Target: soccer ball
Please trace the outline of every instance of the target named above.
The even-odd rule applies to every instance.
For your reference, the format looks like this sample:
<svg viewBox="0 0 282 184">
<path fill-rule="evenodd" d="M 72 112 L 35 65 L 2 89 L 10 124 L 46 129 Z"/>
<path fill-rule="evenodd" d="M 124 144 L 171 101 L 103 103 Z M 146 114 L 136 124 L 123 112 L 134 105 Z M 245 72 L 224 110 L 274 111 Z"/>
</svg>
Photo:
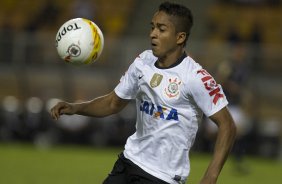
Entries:
<svg viewBox="0 0 282 184">
<path fill-rule="evenodd" d="M 76 18 L 67 21 L 61 26 L 56 35 L 56 39 L 55 44 L 59 55 L 65 62 L 70 63 L 77 65 L 90 64 L 94 62 L 98 59 L 102 52 L 104 44 L 104 39 L 103 34 L 99 27 L 92 21 L 82 18 Z"/>
</svg>

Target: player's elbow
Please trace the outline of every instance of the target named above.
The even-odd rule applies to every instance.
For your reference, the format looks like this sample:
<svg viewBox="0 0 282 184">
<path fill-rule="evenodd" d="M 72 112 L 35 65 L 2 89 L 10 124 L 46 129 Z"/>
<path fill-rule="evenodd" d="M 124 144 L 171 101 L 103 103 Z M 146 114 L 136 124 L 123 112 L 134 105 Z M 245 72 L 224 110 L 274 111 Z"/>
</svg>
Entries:
<svg viewBox="0 0 282 184">
<path fill-rule="evenodd" d="M 234 140 L 235 140 L 237 133 L 237 128 L 234 122 L 235 121 L 233 121 L 229 123 L 229 131 L 230 137 Z"/>
<path fill-rule="evenodd" d="M 227 136 L 230 141 L 233 142 L 235 141 L 237 133 L 237 128 L 235 123 L 232 117 L 231 116 L 227 116 L 230 118 L 227 118 L 223 121 L 222 122 L 217 124 L 220 131 L 224 132 L 225 136 Z"/>
<path fill-rule="evenodd" d="M 115 94 L 113 91 L 111 94 L 110 106 L 111 114 L 114 114 L 119 112 L 128 104 L 129 100 L 122 99 Z"/>
</svg>

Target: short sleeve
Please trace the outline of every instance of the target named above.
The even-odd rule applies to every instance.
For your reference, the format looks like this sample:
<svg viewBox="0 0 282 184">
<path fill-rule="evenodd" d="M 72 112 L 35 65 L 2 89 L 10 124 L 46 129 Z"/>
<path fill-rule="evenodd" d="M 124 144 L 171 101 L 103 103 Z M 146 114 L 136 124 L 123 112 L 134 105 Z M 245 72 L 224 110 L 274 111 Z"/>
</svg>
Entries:
<svg viewBox="0 0 282 184">
<path fill-rule="evenodd" d="M 220 84 L 217 84 L 215 80 L 206 70 L 200 68 L 198 69 L 193 71 L 191 77 L 188 79 L 189 83 L 189 90 L 195 102 L 207 117 L 209 117 L 214 114 L 220 110 L 224 107 L 227 106 L 228 102 L 222 88 Z"/>
<path fill-rule="evenodd" d="M 137 80 L 138 82 L 136 75 L 136 68 L 135 63 L 136 65 L 136 59 L 130 66 L 123 76 L 121 77 L 120 82 L 116 87 L 115 90 L 114 90 L 117 95 L 118 96 L 123 99 L 134 99 L 136 96 L 137 91 L 138 87 Z"/>
</svg>

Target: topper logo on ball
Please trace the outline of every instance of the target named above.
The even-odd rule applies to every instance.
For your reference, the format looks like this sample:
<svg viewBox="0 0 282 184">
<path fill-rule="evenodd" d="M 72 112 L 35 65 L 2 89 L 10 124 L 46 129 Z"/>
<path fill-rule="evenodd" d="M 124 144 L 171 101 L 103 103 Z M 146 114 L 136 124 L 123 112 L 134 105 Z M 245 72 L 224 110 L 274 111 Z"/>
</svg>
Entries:
<svg viewBox="0 0 282 184">
<path fill-rule="evenodd" d="M 71 24 L 67 26 L 63 27 L 63 28 L 59 33 L 56 39 L 56 47 L 58 46 L 58 42 L 61 40 L 64 35 L 66 35 L 67 32 L 72 31 L 79 29 L 80 29 L 82 28 L 78 26 L 77 23 L 73 23 L 75 24 Z"/>
</svg>

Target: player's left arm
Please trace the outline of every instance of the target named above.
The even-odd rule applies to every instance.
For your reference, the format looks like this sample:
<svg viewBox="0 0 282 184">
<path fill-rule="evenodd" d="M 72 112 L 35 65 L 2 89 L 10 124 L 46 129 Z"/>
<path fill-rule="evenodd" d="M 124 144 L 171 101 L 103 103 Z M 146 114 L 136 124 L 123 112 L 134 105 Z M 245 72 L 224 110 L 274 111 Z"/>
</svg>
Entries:
<svg viewBox="0 0 282 184">
<path fill-rule="evenodd" d="M 236 127 L 233 119 L 229 111 L 225 106 L 224 108 L 219 111 L 211 116 L 209 117 L 218 127 L 218 132 L 214 149 L 214 151 L 212 159 L 200 183 L 201 184 L 216 184 L 217 179 L 222 169 L 235 140 L 236 134 Z"/>
</svg>

